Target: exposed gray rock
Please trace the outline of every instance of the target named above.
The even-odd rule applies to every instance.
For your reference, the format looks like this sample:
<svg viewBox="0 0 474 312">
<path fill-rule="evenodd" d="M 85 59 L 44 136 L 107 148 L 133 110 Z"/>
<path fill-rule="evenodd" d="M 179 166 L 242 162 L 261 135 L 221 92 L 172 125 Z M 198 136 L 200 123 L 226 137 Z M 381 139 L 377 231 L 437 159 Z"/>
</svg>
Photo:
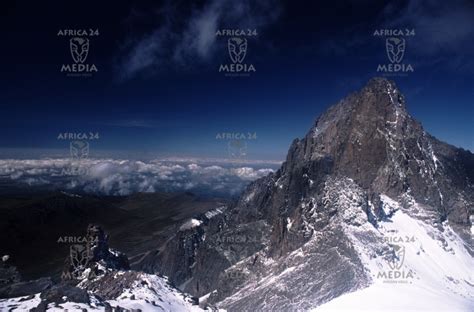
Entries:
<svg viewBox="0 0 474 312">
<path fill-rule="evenodd" d="M 104 269 L 117 270 L 128 270 L 130 267 L 127 256 L 122 253 L 109 248 L 108 241 L 108 237 L 100 226 L 94 225 L 88 225 L 85 244 L 80 244 L 72 245 L 70 252 L 65 261 L 65 267 L 62 276 L 62 280 L 77 280 L 81 278 L 84 272 L 88 271 L 91 278 L 104 273 Z"/>
<path fill-rule="evenodd" d="M 40 298 L 49 303 L 62 303 L 67 302 L 86 303 L 86 304 L 90 303 L 89 295 L 86 290 L 79 288 L 67 283 L 61 283 L 56 285 L 55 285 L 49 289 L 42 292 Z"/>
</svg>

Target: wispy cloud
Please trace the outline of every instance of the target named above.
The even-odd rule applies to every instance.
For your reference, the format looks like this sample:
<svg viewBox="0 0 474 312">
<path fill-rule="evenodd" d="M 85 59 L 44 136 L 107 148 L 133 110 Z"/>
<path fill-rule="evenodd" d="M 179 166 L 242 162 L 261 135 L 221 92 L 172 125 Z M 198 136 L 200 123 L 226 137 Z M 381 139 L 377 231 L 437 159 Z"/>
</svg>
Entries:
<svg viewBox="0 0 474 312">
<path fill-rule="evenodd" d="M 388 27 L 398 28 L 404 27 L 416 30 L 416 38 L 410 41 L 410 50 L 416 54 L 421 65 L 435 65 L 446 66 L 453 70 L 468 69 L 466 68 L 474 69 L 474 46 L 473 42 L 474 34 L 474 5 L 472 1 L 462 0 L 447 1 L 425 0 L 409 0 L 407 5 L 397 10 L 390 4 L 386 6 L 382 17 Z"/>
<path fill-rule="evenodd" d="M 318 50 L 325 55 L 336 55 L 342 58 L 353 54 L 355 50 L 369 51 L 374 48 L 375 41 L 372 35 L 375 30 L 386 29 L 414 29 L 416 34 L 406 45 L 410 55 L 410 62 L 416 63 L 416 67 L 423 67 L 434 66 L 458 72 L 462 71 L 471 72 L 474 68 L 474 2 L 467 0 L 441 1 L 433 0 L 409 0 L 407 1 L 388 1 L 384 8 L 372 19 L 356 24 L 342 30 L 338 35 L 329 37 L 318 43 Z M 370 53 L 360 55 L 360 59 L 370 57 Z"/>
<path fill-rule="evenodd" d="M 216 49 L 216 31 L 220 28 L 254 28 L 261 29 L 273 23 L 279 15 L 281 8 L 278 0 L 260 0 L 256 1 L 244 0 L 240 1 L 224 0 L 208 0 L 200 8 L 182 8 L 182 4 L 174 5 L 168 3 L 159 10 L 159 17 L 160 25 L 148 33 L 141 35 L 139 40 L 128 39 L 121 50 L 122 54 L 119 58 L 118 68 L 121 79 L 129 79 L 140 73 L 152 73 L 172 65 L 188 66 L 188 64 L 209 61 Z"/>
</svg>

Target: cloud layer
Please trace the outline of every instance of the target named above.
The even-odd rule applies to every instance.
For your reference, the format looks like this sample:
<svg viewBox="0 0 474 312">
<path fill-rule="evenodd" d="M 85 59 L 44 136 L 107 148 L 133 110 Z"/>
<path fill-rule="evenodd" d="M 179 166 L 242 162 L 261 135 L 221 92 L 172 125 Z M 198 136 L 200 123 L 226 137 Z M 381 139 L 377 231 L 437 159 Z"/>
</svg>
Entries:
<svg viewBox="0 0 474 312">
<path fill-rule="evenodd" d="M 78 161 L 74 161 L 70 159 L 53 159 L 19 160 L 7 159 L 0 161 L 0 180 L 5 184 L 30 190 L 35 188 L 40 189 L 59 190 L 107 195 L 127 195 L 137 192 L 151 192 L 164 191 L 171 192 L 190 191 L 205 195 L 220 196 L 231 196 L 239 194 L 248 183 L 274 171 L 276 164 L 269 165 L 273 168 L 263 168 L 261 164 L 253 166 L 239 164 L 212 164 L 205 162 L 154 160 L 147 162 L 140 161 L 105 159 L 89 159 Z"/>
</svg>

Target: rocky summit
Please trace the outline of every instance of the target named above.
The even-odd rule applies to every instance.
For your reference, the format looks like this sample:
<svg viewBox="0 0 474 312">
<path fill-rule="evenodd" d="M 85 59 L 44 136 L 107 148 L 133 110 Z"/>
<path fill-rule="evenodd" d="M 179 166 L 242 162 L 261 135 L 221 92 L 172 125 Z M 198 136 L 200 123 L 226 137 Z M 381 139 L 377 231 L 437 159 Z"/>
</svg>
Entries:
<svg viewBox="0 0 474 312">
<path fill-rule="evenodd" d="M 452 253 L 454 258 L 465 256 L 467 263 L 474 264 L 470 216 L 474 214 L 474 154 L 442 142 L 429 134 L 408 112 L 404 97 L 393 81 L 382 78 L 373 78 L 362 89 L 348 96 L 319 116 L 305 137 L 293 141 L 285 161 L 279 170 L 250 184 L 234 204 L 197 216 L 178 229 L 174 238 L 141 260 L 137 266 L 150 273 L 159 272 L 168 276 L 180 289 L 229 311 L 294 311 L 314 308 L 343 294 L 365 288 L 396 275 L 393 268 L 409 266 L 403 277 L 423 280 L 423 271 L 410 262 L 423 252 L 423 237 L 435 242 L 434 252 Z M 442 284 L 447 289 L 458 289 L 457 294 L 473 294 L 473 280 L 450 272 L 440 277 L 450 281 Z M 404 232 L 404 224 L 414 221 L 420 233 Z M 397 236 L 410 235 L 410 242 L 394 243 Z M 411 242 L 417 246 L 413 257 L 408 246 L 402 244 Z M 407 260 L 401 265 L 401 250 Z M 406 217 L 408 221 L 396 222 Z"/>
</svg>

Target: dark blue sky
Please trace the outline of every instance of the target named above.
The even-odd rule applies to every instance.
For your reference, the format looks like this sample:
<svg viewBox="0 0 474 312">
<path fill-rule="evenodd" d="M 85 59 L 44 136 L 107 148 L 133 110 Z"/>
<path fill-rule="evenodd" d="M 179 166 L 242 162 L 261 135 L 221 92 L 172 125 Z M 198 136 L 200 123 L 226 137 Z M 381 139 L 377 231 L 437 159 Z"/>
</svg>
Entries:
<svg viewBox="0 0 474 312">
<path fill-rule="evenodd" d="M 35 1 L 2 4 L 0 24 L 2 41 L 1 57 L 2 67 L 0 101 L 0 148 L 67 149 L 66 142 L 55 139 L 62 132 L 99 132 L 100 139 L 91 143 L 91 151 L 126 151 L 162 156 L 227 157 L 227 141 L 216 139 L 216 134 L 224 132 L 257 133 L 257 140 L 248 140 L 248 157 L 255 159 L 283 159 L 292 140 L 303 136 L 320 113 L 343 97 L 363 86 L 370 77 L 383 75 L 377 71 L 377 65 L 390 63 L 385 51 L 385 38 L 372 35 L 379 29 L 415 29 L 415 36 L 407 37 L 403 63 L 410 63 L 415 70 L 403 76 L 392 77 L 406 97 L 409 112 L 422 123 L 427 131 L 444 141 L 474 151 L 474 113 L 474 5 L 468 1 L 451 1 L 445 4 L 440 1 L 327 1 L 312 4 L 308 1 L 279 1 L 273 0 L 249 1 L 211 0 L 202 1 L 141 1 L 139 5 L 128 1 L 116 1 L 111 4 L 84 1 L 39 3 Z M 254 64 L 256 71 L 245 77 L 228 77 L 218 70 L 220 64 L 230 62 L 225 37 L 214 36 L 217 29 L 256 29 L 259 35 L 249 38 L 245 63 Z M 69 47 L 69 36 L 57 36 L 59 29 L 90 29 L 99 29 L 99 36 L 91 37 L 87 63 L 96 65 L 99 70 L 90 77 L 69 77 L 61 70 L 61 64 L 73 64 Z"/>
</svg>

